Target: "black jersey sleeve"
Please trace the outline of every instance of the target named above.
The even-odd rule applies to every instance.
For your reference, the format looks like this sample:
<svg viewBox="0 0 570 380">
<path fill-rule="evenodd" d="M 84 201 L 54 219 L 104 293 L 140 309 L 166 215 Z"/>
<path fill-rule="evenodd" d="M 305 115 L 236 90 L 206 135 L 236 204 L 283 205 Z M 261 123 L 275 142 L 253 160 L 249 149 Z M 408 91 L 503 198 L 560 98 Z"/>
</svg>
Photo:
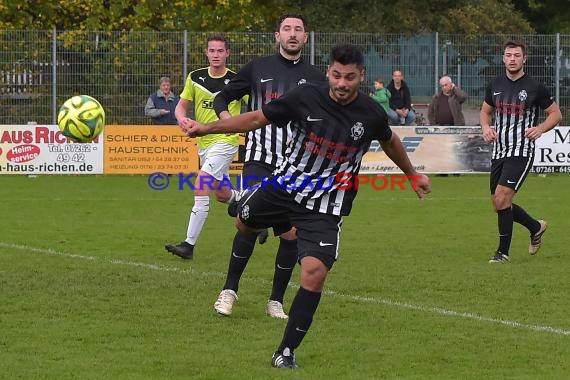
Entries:
<svg viewBox="0 0 570 380">
<path fill-rule="evenodd" d="M 295 119 L 298 102 L 302 96 L 302 90 L 299 90 L 305 86 L 300 86 L 291 90 L 283 96 L 268 103 L 262 106 L 262 111 L 265 117 L 272 122 L 275 126 L 283 127 L 287 125 L 289 121 L 291 121 Z"/>
<path fill-rule="evenodd" d="M 309 78 L 309 83 L 315 84 L 316 85 L 320 85 L 324 83 L 328 83 L 326 75 L 315 67 L 311 65 L 311 72 Z"/>
<path fill-rule="evenodd" d="M 538 84 L 537 93 L 537 103 L 540 108 L 545 109 L 546 109 L 551 106 L 554 102 L 554 101 L 550 92 L 544 84 L 540 83 Z"/>
<path fill-rule="evenodd" d="M 489 82 L 485 90 L 484 98 L 484 102 L 493 107 L 495 106 L 494 103 L 492 93 L 492 82 Z"/>
<path fill-rule="evenodd" d="M 375 138 L 380 141 L 389 141 L 392 136 L 392 131 L 389 125 L 389 121 L 386 113 L 380 104 L 374 101 L 373 108 L 377 114 L 376 118 L 377 122 L 377 127 L 376 134 Z"/>
<path fill-rule="evenodd" d="M 215 96 L 213 105 L 215 113 L 219 117 L 221 112 L 228 110 L 228 106 L 232 101 L 240 99 L 249 94 L 251 86 L 253 67 L 253 61 L 251 61 L 242 68 L 219 93 Z"/>
<path fill-rule="evenodd" d="M 391 138 L 393 133 L 390 127 L 386 124 L 381 126 L 378 133 L 377 140 L 382 141 L 389 141 Z"/>
</svg>

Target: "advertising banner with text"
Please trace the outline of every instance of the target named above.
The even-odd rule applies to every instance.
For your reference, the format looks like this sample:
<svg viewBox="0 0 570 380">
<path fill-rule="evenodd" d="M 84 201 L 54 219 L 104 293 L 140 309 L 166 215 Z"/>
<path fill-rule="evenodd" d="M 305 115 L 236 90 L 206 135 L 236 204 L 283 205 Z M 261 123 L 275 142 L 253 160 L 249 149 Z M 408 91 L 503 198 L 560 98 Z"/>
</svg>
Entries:
<svg viewBox="0 0 570 380">
<path fill-rule="evenodd" d="M 533 168 L 533 172 L 538 173 L 553 173 L 557 172 L 564 173 L 570 173 L 570 127 L 567 126 L 563 127 L 557 127 L 543 135 L 537 140 L 536 145 L 535 156 Z"/>
<path fill-rule="evenodd" d="M 148 174 L 159 172 L 169 174 L 197 172 L 199 165 L 197 147 L 195 139 L 185 136 L 177 126 L 122 125 L 109 125 L 105 127 L 104 150 L 104 174 Z"/>
<path fill-rule="evenodd" d="M 170 174 L 198 172 L 199 164 L 196 141 L 182 134 L 178 126 L 120 125 L 108 125 L 94 142 L 84 144 L 74 143 L 63 136 L 56 125 L 0 125 L 0 174 L 148 174 L 156 172 Z M 483 142 L 480 127 L 451 127 L 417 126 L 413 127 L 398 127 L 392 128 L 400 137 L 411 160 L 418 170 L 425 173 L 486 173 L 490 171 L 491 145 Z M 570 173 L 570 126 L 558 127 L 542 136 L 536 143 L 536 151 L 533 169 L 534 173 Z M 374 142 L 362 160 L 361 174 L 392 173 L 401 172 L 386 155 L 378 142 Z M 242 167 L 244 145 L 240 145 L 240 155 L 230 166 L 232 174 L 240 174 Z"/>
<path fill-rule="evenodd" d="M 103 150 L 102 143 L 103 135 L 99 136 L 94 142 L 81 144 L 72 142 L 63 136 L 56 125 L 0 125 L 0 174 L 103 174 Z"/>
<path fill-rule="evenodd" d="M 483 141 L 480 127 L 453 127 L 419 126 L 417 127 L 394 127 L 393 131 L 400 137 L 412 163 L 418 171 L 425 173 L 471 173 L 490 172 L 491 146 Z M 361 169 L 361 174 L 390 173 L 401 173 L 400 169 L 387 157 L 379 143 L 375 141 L 363 158 Z"/>
</svg>

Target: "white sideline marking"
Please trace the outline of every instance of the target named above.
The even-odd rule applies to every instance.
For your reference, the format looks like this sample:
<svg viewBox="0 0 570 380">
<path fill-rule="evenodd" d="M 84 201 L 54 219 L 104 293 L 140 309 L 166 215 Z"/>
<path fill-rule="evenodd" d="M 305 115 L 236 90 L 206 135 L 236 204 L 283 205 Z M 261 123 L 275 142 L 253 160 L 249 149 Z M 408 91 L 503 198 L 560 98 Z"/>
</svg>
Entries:
<svg viewBox="0 0 570 380">
<path fill-rule="evenodd" d="M 418 311 L 427 312 L 447 316 L 457 317 L 479 321 L 505 325 L 514 328 L 518 328 L 542 332 L 547 332 L 561 335 L 570 336 L 570 330 L 566 330 L 559 328 L 548 326 L 526 324 L 515 321 L 486 317 L 471 313 L 459 312 L 438 307 L 429 307 L 402 302 L 383 299 L 379 299 L 352 295 L 340 293 L 333 291 L 324 292 L 340 298 L 346 298 L 351 300 L 381 304 L 391 306 Z"/>
<path fill-rule="evenodd" d="M 325 290 L 324 293 L 334 297 L 343 298 L 361 302 L 385 305 L 398 308 L 418 311 L 446 316 L 456 317 L 503 325 L 513 328 L 523 329 L 540 332 L 545 332 L 559 335 L 570 336 L 570 330 L 549 326 L 525 324 L 515 321 L 481 316 L 473 313 L 460 312 L 438 307 L 431 307 L 384 299 L 347 294 L 330 290 Z M 178 268 L 146 263 L 111 259 L 113 260 L 102 260 L 98 257 L 67 253 L 49 249 L 45 249 L 3 242 L 0 242 L 0 247 L 53 255 L 76 259 L 107 262 L 116 265 L 121 265 L 137 267 L 160 271 L 183 273 L 191 273 L 213 277 L 224 277 L 226 274 L 219 272 L 197 272 L 191 268 L 187 269 Z M 257 282 L 268 282 L 257 279 L 253 279 Z"/>
</svg>

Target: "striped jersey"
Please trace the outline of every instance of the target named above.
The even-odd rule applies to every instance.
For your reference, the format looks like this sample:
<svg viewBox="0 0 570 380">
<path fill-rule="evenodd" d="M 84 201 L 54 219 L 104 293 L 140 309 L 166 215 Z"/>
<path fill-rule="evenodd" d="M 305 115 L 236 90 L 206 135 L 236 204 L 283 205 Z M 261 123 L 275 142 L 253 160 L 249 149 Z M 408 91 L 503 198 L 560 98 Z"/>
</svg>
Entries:
<svg viewBox="0 0 570 380">
<path fill-rule="evenodd" d="M 308 82 L 320 82 L 325 80 L 325 75 L 302 58 L 294 61 L 288 60 L 280 54 L 257 58 L 245 65 L 222 91 L 215 98 L 214 107 L 218 115 L 227 108 L 227 104 L 231 101 L 249 94 L 248 110 L 258 110 L 265 104 L 280 97 L 287 92 L 301 84 Z M 279 166 L 283 160 L 290 134 L 290 128 L 278 128 L 270 123 L 265 128 L 257 129 L 246 134 L 245 145 L 246 151 L 244 160 L 246 163 L 252 161 L 262 162 L 275 167 Z"/>
<path fill-rule="evenodd" d="M 537 125 L 539 108 L 545 109 L 553 105 L 553 99 L 548 89 L 541 83 L 525 74 L 520 78 L 514 81 L 510 80 L 505 73 L 492 79 L 486 89 L 485 102 L 494 108 L 494 127 L 498 138 L 494 141 L 492 159 L 498 159 L 506 157 L 534 157 L 535 142 L 525 137 L 525 130 Z"/>
<path fill-rule="evenodd" d="M 297 203 L 315 212 L 337 215 L 348 215 L 357 192 L 353 180 L 359 172 L 363 155 L 367 152 L 372 140 L 389 141 L 392 135 L 386 113 L 380 104 L 361 91 L 352 103 L 345 105 L 338 104 L 329 95 L 329 83 L 322 84 L 306 84 L 290 91 L 282 97 L 263 106 L 262 113 L 275 125 L 284 127 L 288 124 L 292 131 L 291 143 L 283 163 L 276 169 L 273 180 L 273 188 L 281 188 L 288 192 Z"/>
<path fill-rule="evenodd" d="M 211 76 L 208 66 L 191 72 L 187 77 L 185 85 L 180 97 L 194 103 L 194 115 L 196 120 L 201 123 L 208 123 L 219 120 L 213 108 L 213 102 L 215 95 L 225 87 L 236 74 L 228 68 L 222 76 Z M 239 134 L 214 134 L 196 138 L 200 149 L 204 149 L 213 144 L 219 142 L 224 142 L 236 146 L 239 144 Z M 241 111 L 241 102 L 236 100 L 229 105 L 229 112 L 233 115 L 238 115 Z M 243 99 L 244 103 L 247 100 Z"/>
</svg>

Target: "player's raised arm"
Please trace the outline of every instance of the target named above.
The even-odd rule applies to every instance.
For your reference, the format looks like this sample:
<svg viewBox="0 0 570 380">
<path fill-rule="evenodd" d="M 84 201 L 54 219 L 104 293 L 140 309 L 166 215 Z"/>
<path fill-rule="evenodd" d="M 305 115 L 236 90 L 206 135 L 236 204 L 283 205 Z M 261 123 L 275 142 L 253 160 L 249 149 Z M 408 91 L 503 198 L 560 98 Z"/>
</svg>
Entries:
<svg viewBox="0 0 570 380">
<path fill-rule="evenodd" d="M 269 122 L 260 109 L 235 116 L 227 119 L 219 120 L 209 124 L 201 124 L 192 119 L 188 124 L 188 126 L 182 128 L 187 135 L 191 137 L 201 136 L 209 134 L 224 133 L 239 133 L 251 131 L 260 128 L 265 127 Z"/>
</svg>

